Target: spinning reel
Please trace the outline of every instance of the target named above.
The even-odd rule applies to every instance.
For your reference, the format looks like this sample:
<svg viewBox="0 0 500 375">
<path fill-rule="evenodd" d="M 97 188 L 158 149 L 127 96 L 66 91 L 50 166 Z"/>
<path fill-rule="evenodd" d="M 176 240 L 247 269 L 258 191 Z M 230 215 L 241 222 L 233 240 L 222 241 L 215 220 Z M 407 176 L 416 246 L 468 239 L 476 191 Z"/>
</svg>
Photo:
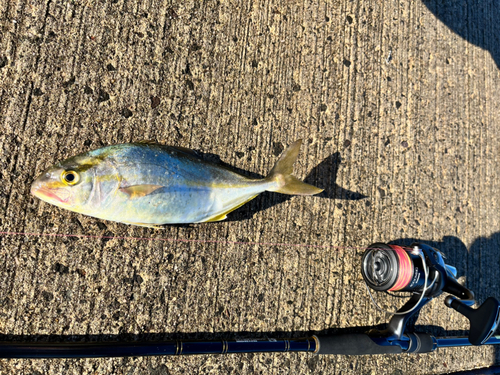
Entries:
<svg viewBox="0 0 500 375">
<path fill-rule="evenodd" d="M 437 249 L 417 242 L 410 247 L 405 247 L 381 243 L 377 243 L 368 247 L 363 256 L 361 269 L 369 294 L 376 306 L 380 309 L 373 298 L 369 288 L 376 291 L 393 292 L 404 291 L 413 293 L 410 300 L 396 312 L 390 321 L 386 330 L 382 331 L 371 331 L 369 336 L 381 336 L 398 340 L 408 337 L 412 341 L 412 335 L 403 335 L 407 323 L 422 307 L 434 298 L 445 292 L 451 294 L 445 298 L 445 304 L 466 317 L 470 323 L 468 339 L 471 344 L 476 345 L 484 344 L 492 337 L 500 323 L 500 302 L 491 296 L 477 309 L 471 308 L 475 303 L 473 292 L 457 282 L 457 270 L 453 267 L 444 263 L 443 256 Z"/>
</svg>

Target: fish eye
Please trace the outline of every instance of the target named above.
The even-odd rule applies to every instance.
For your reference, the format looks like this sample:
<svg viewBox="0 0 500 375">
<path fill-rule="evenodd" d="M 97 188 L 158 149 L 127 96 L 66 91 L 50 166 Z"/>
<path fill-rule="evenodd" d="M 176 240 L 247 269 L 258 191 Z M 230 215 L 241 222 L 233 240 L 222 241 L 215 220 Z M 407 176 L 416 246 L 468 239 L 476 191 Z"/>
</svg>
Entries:
<svg viewBox="0 0 500 375">
<path fill-rule="evenodd" d="M 63 181 L 64 182 L 68 185 L 74 185 L 78 183 L 79 181 L 79 176 L 77 172 L 73 171 L 64 171 L 61 176 Z"/>
</svg>

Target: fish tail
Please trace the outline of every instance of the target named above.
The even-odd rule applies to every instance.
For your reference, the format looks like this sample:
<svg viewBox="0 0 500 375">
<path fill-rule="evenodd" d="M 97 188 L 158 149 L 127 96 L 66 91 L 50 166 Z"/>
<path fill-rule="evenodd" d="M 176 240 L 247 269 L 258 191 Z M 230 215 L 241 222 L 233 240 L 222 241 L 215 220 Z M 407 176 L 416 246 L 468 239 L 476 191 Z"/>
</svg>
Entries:
<svg viewBox="0 0 500 375">
<path fill-rule="evenodd" d="M 270 191 L 292 195 L 314 195 L 322 192 L 324 190 L 303 182 L 292 175 L 293 171 L 293 166 L 297 158 L 301 145 L 302 141 L 300 138 L 287 148 L 282 154 L 267 177 L 266 180 L 270 182 L 275 182 L 279 185 L 275 188 L 267 189 Z"/>
</svg>

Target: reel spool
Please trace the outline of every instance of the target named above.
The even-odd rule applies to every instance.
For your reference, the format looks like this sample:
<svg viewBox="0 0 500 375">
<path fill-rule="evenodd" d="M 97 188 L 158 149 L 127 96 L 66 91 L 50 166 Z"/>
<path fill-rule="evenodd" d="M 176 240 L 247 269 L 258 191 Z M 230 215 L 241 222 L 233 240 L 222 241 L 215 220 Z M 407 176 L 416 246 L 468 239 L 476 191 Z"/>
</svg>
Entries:
<svg viewBox="0 0 500 375">
<path fill-rule="evenodd" d="M 394 315 L 405 315 L 414 311 L 423 300 L 425 295 L 436 289 L 436 280 L 438 279 L 439 273 L 426 265 L 426 259 L 423 251 L 417 245 L 413 248 L 399 246 L 381 243 L 377 243 L 368 247 L 363 255 L 361 270 L 369 296 L 376 308 L 384 312 Z M 405 311 L 389 311 L 381 308 L 375 300 L 369 289 L 386 292 L 395 291 L 411 292 L 415 294 L 420 294 L 417 303 Z M 434 277 L 432 281 L 428 286 L 429 276 L 431 272 Z"/>
<path fill-rule="evenodd" d="M 362 261 L 362 275 L 368 287 L 377 291 L 396 291 L 419 292 L 423 291 L 425 287 L 425 266 L 423 263 L 423 258 L 418 251 L 412 248 L 386 244 L 382 243 L 377 243 L 368 247 L 363 256 Z"/>
</svg>

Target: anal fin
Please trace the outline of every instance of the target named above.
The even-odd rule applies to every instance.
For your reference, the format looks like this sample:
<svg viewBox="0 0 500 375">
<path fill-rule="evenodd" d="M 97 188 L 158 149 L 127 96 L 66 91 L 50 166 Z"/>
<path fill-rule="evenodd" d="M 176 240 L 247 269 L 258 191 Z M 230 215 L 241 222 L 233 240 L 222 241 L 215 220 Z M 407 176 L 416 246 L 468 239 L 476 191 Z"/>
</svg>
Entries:
<svg viewBox="0 0 500 375">
<path fill-rule="evenodd" d="M 134 222 L 120 221 L 123 223 L 131 225 L 146 227 L 156 229 L 160 229 L 164 230 L 165 228 L 164 226 L 147 223 L 140 223 Z"/>
<path fill-rule="evenodd" d="M 241 203 L 233 207 L 222 213 L 201 222 L 213 222 L 225 220 L 228 214 L 233 211 L 237 209 L 245 204 L 255 198 L 258 194 L 257 194 L 253 196 Z"/>
</svg>

